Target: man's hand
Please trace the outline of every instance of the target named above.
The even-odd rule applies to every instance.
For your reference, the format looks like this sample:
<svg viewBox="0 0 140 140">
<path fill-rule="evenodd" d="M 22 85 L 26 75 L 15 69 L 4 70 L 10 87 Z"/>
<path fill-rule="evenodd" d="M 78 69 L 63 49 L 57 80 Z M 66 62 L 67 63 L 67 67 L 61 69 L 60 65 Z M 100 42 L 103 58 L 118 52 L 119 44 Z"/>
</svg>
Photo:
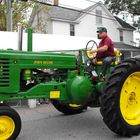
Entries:
<svg viewBox="0 0 140 140">
<path fill-rule="evenodd" d="M 95 57 L 93 60 L 93 64 L 97 64 L 97 59 Z"/>
<path fill-rule="evenodd" d="M 89 53 L 92 54 L 97 53 L 97 50 L 90 50 Z"/>
</svg>

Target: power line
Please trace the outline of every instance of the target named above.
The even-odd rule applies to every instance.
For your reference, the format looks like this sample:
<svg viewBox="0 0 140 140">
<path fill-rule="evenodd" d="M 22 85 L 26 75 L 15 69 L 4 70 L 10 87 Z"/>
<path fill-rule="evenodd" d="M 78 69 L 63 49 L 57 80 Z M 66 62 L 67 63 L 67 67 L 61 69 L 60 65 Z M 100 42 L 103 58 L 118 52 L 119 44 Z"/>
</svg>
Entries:
<svg viewBox="0 0 140 140">
<path fill-rule="evenodd" d="M 101 17 L 101 18 L 108 19 L 108 20 L 113 20 L 113 21 L 116 21 L 116 19 L 115 18 L 110 18 L 110 17 L 102 16 L 102 15 L 98 15 L 96 13 L 93 13 L 93 12 L 88 12 L 84 10 L 78 10 L 78 9 L 74 9 L 74 8 L 73 9 L 72 8 L 68 8 L 68 7 L 63 7 L 66 6 L 66 5 L 59 3 L 60 5 L 52 5 L 53 4 L 45 3 L 45 2 L 42 2 L 37 0 L 32 0 L 33 2 L 38 3 L 43 5 L 48 5 L 48 6 L 55 6 L 55 7 L 59 7 L 67 10 L 72 10 L 77 12 L 79 12 L 84 14 L 92 15 L 92 16 Z M 60 5 L 62 5 L 61 7 Z M 68 5 L 67 6 L 68 6 Z"/>
<path fill-rule="evenodd" d="M 58 3 L 61 5 L 65 7 L 66 6 L 68 8 L 72 8 L 72 11 L 74 9 L 83 11 L 84 9 L 73 6 L 71 6 L 64 4 Z M 98 2 L 90 1 L 93 2 L 96 4 L 100 2 Z M 95 14 L 94 12 L 90 12 L 90 13 L 94 13 Z M 104 15 L 106 16 L 106 14 L 101 14 Z M 87 0 L 87 1 L 88 1 L 89 0 Z"/>
<path fill-rule="evenodd" d="M 30 0 L 36 3 L 38 3 L 44 5 L 52 6 L 53 5 L 45 2 L 44 2 L 36 0 Z"/>
<path fill-rule="evenodd" d="M 97 2 L 90 0 L 86 0 L 86 1 L 94 3 L 98 3 Z"/>
<path fill-rule="evenodd" d="M 59 3 L 60 5 L 70 7 L 73 9 L 77 9 L 82 10 L 84 9 L 74 6 L 72 6 L 65 4 Z M 99 2 L 89 1 L 91 0 L 85 0 L 96 4 Z"/>
<path fill-rule="evenodd" d="M 59 3 L 59 5 L 60 5 L 64 7 L 62 8 L 67 8 L 71 10 L 76 11 L 83 13 L 84 13 L 98 17 L 101 17 L 107 19 L 116 21 L 116 19 L 114 18 L 110 18 L 107 16 L 106 18 L 106 14 L 101 13 L 103 14 L 101 15 L 99 15 L 93 12 L 88 12 L 84 9 L 73 6 L 71 6 L 64 4 Z M 90 1 L 92 0 L 85 0 L 96 4 L 100 3 L 101 2 Z M 91 6 L 93 6 L 92 4 Z M 60 7 L 61 6 L 59 6 L 59 7 Z M 73 9 L 70 9 L 71 8 Z M 104 15 L 104 16 L 103 17 L 103 15 Z"/>
<path fill-rule="evenodd" d="M 65 5 L 60 3 L 60 5 L 63 5 L 61 6 L 57 6 L 59 7 L 72 10 L 75 11 L 82 13 L 83 13 L 94 16 L 99 17 L 101 17 L 105 19 L 113 20 L 117 21 L 113 18 L 108 17 L 107 18 L 105 14 L 99 15 L 97 15 L 97 14 L 93 12 L 89 12 L 85 10 L 81 9 L 77 10 L 79 9 L 74 9 L 74 7 L 72 7 L 72 9 L 65 7 L 62 6 L 67 6 L 69 5 Z M 104 16 L 103 17 L 103 15 L 104 15 Z"/>
</svg>

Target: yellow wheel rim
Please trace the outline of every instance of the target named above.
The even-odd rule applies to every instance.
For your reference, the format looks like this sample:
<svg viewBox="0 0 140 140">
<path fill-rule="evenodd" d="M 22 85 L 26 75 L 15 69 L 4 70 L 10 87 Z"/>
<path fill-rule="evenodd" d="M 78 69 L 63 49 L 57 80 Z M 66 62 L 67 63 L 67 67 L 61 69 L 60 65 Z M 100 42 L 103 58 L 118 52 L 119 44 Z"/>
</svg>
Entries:
<svg viewBox="0 0 140 140">
<path fill-rule="evenodd" d="M 125 81 L 121 91 L 120 100 L 120 109 L 123 117 L 126 122 L 130 125 L 139 125 L 140 123 L 140 72 L 134 72 L 136 73 L 132 73 Z"/>
<path fill-rule="evenodd" d="M 9 137 L 10 139 L 10 137 L 13 133 L 15 129 L 15 124 L 13 120 L 13 119 L 8 116 L 0 116 L 0 140 L 7 140 Z"/>
<path fill-rule="evenodd" d="M 76 108 L 81 106 L 82 105 L 73 104 L 69 104 L 70 107 Z"/>
</svg>

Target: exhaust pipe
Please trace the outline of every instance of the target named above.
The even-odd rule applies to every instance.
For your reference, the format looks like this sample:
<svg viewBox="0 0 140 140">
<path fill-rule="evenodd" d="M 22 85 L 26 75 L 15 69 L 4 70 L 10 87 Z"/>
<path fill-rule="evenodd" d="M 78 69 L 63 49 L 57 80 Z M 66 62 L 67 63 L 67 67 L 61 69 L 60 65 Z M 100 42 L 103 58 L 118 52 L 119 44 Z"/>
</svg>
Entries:
<svg viewBox="0 0 140 140">
<path fill-rule="evenodd" d="M 33 43 L 32 45 L 33 39 L 32 35 L 33 36 L 32 34 L 33 32 L 32 28 L 28 28 L 28 35 L 27 46 L 27 48 L 28 46 L 27 51 L 32 51 L 32 47 Z"/>
</svg>

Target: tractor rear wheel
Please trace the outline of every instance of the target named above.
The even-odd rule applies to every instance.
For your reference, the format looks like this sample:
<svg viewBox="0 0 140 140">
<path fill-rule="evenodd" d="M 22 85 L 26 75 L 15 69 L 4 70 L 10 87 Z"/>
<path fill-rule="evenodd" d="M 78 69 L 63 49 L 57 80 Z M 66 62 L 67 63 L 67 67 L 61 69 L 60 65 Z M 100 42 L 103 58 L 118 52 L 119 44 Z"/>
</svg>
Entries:
<svg viewBox="0 0 140 140">
<path fill-rule="evenodd" d="M 0 140 L 15 140 L 19 134 L 21 129 L 21 121 L 20 117 L 17 112 L 13 109 L 9 107 L 4 106 L 0 106 Z"/>
<path fill-rule="evenodd" d="M 81 113 L 88 108 L 86 107 L 88 106 L 73 104 L 64 104 L 63 102 L 56 100 L 51 100 L 52 103 L 57 110 L 65 114 L 65 115 L 69 115 Z"/>
<path fill-rule="evenodd" d="M 123 136 L 130 137 L 134 135 L 138 135 L 140 132 L 140 59 L 132 58 L 130 58 L 121 64 L 116 67 L 115 67 L 110 76 L 107 80 L 103 88 L 103 94 L 101 98 L 101 113 L 103 117 L 103 119 L 105 123 L 111 130 L 119 135 Z"/>
</svg>

